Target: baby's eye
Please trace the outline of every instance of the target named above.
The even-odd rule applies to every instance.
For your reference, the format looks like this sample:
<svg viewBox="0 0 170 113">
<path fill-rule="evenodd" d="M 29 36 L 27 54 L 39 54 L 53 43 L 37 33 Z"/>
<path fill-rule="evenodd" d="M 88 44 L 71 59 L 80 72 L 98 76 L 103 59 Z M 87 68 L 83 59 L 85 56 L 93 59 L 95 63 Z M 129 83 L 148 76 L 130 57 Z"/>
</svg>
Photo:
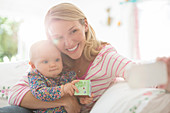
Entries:
<svg viewBox="0 0 170 113">
<path fill-rule="evenodd" d="M 56 61 L 57 62 L 60 60 L 57 58 Z"/>
<path fill-rule="evenodd" d="M 49 62 L 47 61 L 43 61 L 43 63 L 47 64 Z"/>
</svg>

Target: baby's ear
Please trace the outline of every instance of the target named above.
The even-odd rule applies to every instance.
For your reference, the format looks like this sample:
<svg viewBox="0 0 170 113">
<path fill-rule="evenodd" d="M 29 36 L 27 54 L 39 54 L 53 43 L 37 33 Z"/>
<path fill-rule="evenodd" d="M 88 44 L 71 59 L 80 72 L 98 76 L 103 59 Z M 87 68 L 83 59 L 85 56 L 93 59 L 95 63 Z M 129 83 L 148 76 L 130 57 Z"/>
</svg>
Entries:
<svg viewBox="0 0 170 113">
<path fill-rule="evenodd" d="M 35 65 L 31 62 L 29 62 L 29 64 L 32 68 L 33 70 L 35 67 Z"/>
</svg>

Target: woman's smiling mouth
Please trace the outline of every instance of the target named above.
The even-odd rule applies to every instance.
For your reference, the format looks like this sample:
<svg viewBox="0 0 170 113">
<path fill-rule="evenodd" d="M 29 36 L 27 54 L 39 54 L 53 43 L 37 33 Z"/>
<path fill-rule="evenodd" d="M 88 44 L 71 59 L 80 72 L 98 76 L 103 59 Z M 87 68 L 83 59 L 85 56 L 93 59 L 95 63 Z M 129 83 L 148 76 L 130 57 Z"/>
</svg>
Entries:
<svg viewBox="0 0 170 113">
<path fill-rule="evenodd" d="M 76 45 L 76 46 L 70 49 L 66 49 L 71 52 L 72 52 L 76 50 L 78 48 L 79 44 Z"/>
</svg>

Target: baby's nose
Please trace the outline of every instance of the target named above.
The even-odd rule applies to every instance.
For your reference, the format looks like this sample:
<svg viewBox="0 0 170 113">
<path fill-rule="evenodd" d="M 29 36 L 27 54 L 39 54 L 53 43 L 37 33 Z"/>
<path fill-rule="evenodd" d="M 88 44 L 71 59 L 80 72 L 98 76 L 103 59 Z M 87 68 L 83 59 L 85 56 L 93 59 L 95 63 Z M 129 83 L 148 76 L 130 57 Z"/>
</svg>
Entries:
<svg viewBox="0 0 170 113">
<path fill-rule="evenodd" d="M 51 62 L 50 67 L 56 67 L 57 66 L 56 63 L 52 63 Z"/>
</svg>

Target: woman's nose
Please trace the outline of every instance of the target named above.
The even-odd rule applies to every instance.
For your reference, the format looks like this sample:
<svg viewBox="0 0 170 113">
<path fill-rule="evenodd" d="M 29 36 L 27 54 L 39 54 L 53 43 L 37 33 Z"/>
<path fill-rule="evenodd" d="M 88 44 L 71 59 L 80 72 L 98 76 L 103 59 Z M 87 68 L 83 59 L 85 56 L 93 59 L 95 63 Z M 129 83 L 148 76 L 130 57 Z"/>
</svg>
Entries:
<svg viewBox="0 0 170 113">
<path fill-rule="evenodd" d="M 64 39 L 64 43 L 66 47 L 71 47 L 73 43 L 72 39 L 69 37 Z"/>
</svg>

